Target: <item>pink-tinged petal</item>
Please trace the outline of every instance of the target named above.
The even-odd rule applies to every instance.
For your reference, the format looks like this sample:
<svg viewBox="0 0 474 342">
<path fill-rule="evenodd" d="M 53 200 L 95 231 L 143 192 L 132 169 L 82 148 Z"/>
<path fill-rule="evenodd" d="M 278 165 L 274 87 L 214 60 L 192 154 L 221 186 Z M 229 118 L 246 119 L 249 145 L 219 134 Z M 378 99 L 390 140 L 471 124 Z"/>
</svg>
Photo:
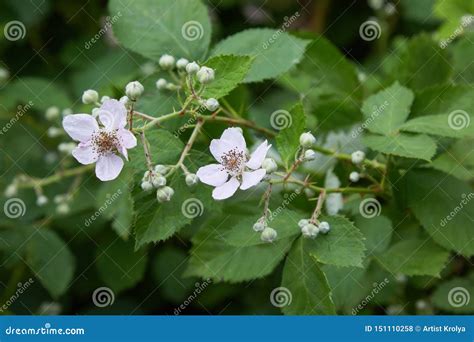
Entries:
<svg viewBox="0 0 474 342">
<path fill-rule="evenodd" d="M 113 99 L 109 99 L 104 101 L 100 108 L 99 114 L 99 118 L 102 124 L 108 129 L 117 129 L 126 127 L 127 114 L 127 110 L 124 104 L 117 100 Z"/>
<path fill-rule="evenodd" d="M 97 161 L 98 157 L 96 153 L 94 152 L 93 147 L 91 144 L 87 144 L 81 143 L 72 151 L 72 154 L 77 161 L 82 164 L 85 165 L 91 164 Z"/>
<path fill-rule="evenodd" d="M 234 177 L 232 177 L 229 181 L 215 188 L 212 193 L 212 197 L 217 200 L 221 200 L 226 199 L 230 197 L 235 193 L 238 188 L 240 184 L 238 180 Z"/>
<path fill-rule="evenodd" d="M 242 179 L 242 184 L 240 188 L 243 190 L 245 190 L 258 184 L 263 178 L 266 174 L 266 170 L 264 169 L 259 169 L 259 170 L 247 172 L 243 172 Z"/>
<path fill-rule="evenodd" d="M 196 174 L 201 182 L 215 187 L 223 185 L 228 179 L 228 175 L 226 171 L 224 171 L 222 166 L 218 164 L 210 164 L 199 169 Z"/>
<path fill-rule="evenodd" d="M 251 154 L 251 158 L 249 160 L 246 165 L 250 168 L 255 170 L 261 167 L 262 163 L 266 156 L 268 151 L 271 147 L 272 146 L 268 144 L 266 140 L 261 144 L 259 145 L 255 151 Z"/>
<path fill-rule="evenodd" d="M 98 124 L 94 117 L 90 115 L 86 114 L 76 114 L 72 115 L 69 115 L 64 118 L 62 123 L 65 130 L 71 138 L 77 141 L 82 142 L 86 142 L 90 140 L 93 133 L 99 129 Z"/>
<path fill-rule="evenodd" d="M 121 140 L 121 144 L 127 149 L 130 149 L 136 147 L 137 143 L 137 139 L 133 133 L 126 129 L 119 129 L 118 132 L 119 139 Z"/>
<path fill-rule="evenodd" d="M 231 128 L 227 128 L 222 134 L 220 140 L 223 140 L 228 142 L 233 146 L 237 147 L 238 149 L 242 151 L 246 151 L 246 143 L 244 138 L 240 129 L 233 127 Z"/>
<path fill-rule="evenodd" d="M 102 156 L 100 156 L 97 162 L 95 171 L 98 178 L 103 181 L 107 181 L 115 179 L 120 173 L 123 167 L 124 163 L 122 159 L 118 156 L 112 153 Z"/>
</svg>

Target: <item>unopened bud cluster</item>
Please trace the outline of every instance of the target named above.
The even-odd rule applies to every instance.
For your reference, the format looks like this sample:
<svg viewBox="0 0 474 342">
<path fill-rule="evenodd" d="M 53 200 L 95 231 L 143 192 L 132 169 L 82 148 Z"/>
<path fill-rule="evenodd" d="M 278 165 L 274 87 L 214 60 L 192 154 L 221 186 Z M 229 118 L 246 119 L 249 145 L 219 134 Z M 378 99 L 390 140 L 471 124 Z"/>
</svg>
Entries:
<svg viewBox="0 0 474 342">
<path fill-rule="evenodd" d="M 317 237 L 319 233 L 325 234 L 329 232 L 330 228 L 330 226 L 328 222 L 324 221 L 319 222 L 317 221 L 313 221 L 310 219 L 302 219 L 298 222 L 298 226 L 300 227 L 302 234 L 305 238 L 309 238 L 313 239 Z"/>
<path fill-rule="evenodd" d="M 165 202 L 170 201 L 174 193 L 174 191 L 171 187 L 167 186 L 167 180 L 165 176 L 168 171 L 169 171 L 169 167 L 160 164 L 155 166 L 153 170 L 147 170 L 144 174 L 141 184 L 141 188 L 145 191 L 150 191 L 157 188 L 156 194 L 158 202 L 162 203 Z"/>
<path fill-rule="evenodd" d="M 261 240 L 264 242 L 271 243 L 276 240 L 277 236 L 278 235 L 276 230 L 268 226 L 267 222 L 265 217 L 260 217 L 257 221 L 253 226 L 254 231 L 261 233 Z"/>
<path fill-rule="evenodd" d="M 300 146 L 301 146 L 303 150 L 302 155 L 302 160 L 305 161 L 310 161 L 315 159 L 316 157 L 316 152 L 310 148 L 316 143 L 316 139 L 314 136 L 311 132 L 306 132 L 301 134 L 299 138 Z"/>
</svg>

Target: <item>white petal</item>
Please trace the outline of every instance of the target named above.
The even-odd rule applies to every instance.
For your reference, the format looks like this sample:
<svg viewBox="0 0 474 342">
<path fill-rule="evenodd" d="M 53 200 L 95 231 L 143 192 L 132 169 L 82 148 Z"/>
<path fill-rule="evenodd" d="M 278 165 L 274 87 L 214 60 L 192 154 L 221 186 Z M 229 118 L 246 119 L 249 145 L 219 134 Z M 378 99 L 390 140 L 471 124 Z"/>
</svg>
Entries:
<svg viewBox="0 0 474 342">
<path fill-rule="evenodd" d="M 266 174 L 266 170 L 264 169 L 259 169 L 259 170 L 248 172 L 243 172 L 242 179 L 242 184 L 240 188 L 243 190 L 245 190 L 258 184 L 263 178 Z"/>
<path fill-rule="evenodd" d="M 72 154 L 77 161 L 82 164 L 86 165 L 91 164 L 97 161 L 98 157 L 96 153 L 94 152 L 93 147 L 91 144 L 79 144 L 72 152 Z"/>
<path fill-rule="evenodd" d="M 233 146 L 234 146 L 240 149 L 238 150 L 245 151 L 246 149 L 246 143 L 244 138 L 240 129 L 233 127 L 231 128 L 227 128 L 222 134 L 220 140 L 223 140 L 228 142 Z"/>
<path fill-rule="evenodd" d="M 224 171 L 222 166 L 218 164 L 210 164 L 199 169 L 196 174 L 201 182 L 213 186 L 219 186 L 225 183 L 228 178 L 228 174 Z"/>
<path fill-rule="evenodd" d="M 109 99 L 104 101 L 100 108 L 99 114 L 99 118 L 101 122 L 105 127 L 109 129 L 113 129 L 124 128 L 126 125 L 127 114 L 127 110 L 124 104 L 117 100 L 113 99 Z"/>
<path fill-rule="evenodd" d="M 251 158 L 249 160 L 246 165 L 250 168 L 255 170 L 261 167 L 262 163 L 265 158 L 268 151 L 271 147 L 272 146 L 268 144 L 266 140 L 261 144 L 259 145 L 255 151 L 251 154 Z"/>
<path fill-rule="evenodd" d="M 231 150 L 237 148 L 236 146 L 227 141 L 219 139 L 213 139 L 210 145 L 210 149 L 211 153 L 218 162 L 221 162 L 221 157 L 225 154 L 229 152 Z"/>
<path fill-rule="evenodd" d="M 84 142 L 89 141 L 93 133 L 99 129 L 97 121 L 91 115 L 85 114 L 75 114 L 73 115 L 69 115 L 64 118 L 62 123 L 65 130 L 69 135 L 73 139 L 77 141 Z"/>
<path fill-rule="evenodd" d="M 217 200 L 221 200 L 226 199 L 230 197 L 235 193 L 238 188 L 240 184 L 238 180 L 234 177 L 233 176 L 230 180 L 222 185 L 215 188 L 212 193 L 212 197 Z"/>
<path fill-rule="evenodd" d="M 121 141 L 121 143 L 125 148 L 130 149 L 136 147 L 137 143 L 137 140 L 133 133 L 126 129 L 119 129 L 118 131 L 118 135 Z"/>
<path fill-rule="evenodd" d="M 123 167 L 124 163 L 122 159 L 118 156 L 111 153 L 104 156 L 99 157 L 97 162 L 95 171 L 98 178 L 103 181 L 107 181 L 115 179 L 120 173 Z"/>
</svg>

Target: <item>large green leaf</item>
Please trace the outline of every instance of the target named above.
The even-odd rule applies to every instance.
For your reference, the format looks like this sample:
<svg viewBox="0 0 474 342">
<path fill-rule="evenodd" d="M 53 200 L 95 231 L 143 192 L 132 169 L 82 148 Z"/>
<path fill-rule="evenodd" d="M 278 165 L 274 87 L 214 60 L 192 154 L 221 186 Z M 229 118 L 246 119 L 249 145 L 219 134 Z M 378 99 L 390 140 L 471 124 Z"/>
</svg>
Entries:
<svg viewBox="0 0 474 342">
<path fill-rule="evenodd" d="M 307 244 L 304 238 L 300 237 L 294 244 L 286 260 L 283 272 L 281 293 L 286 293 L 288 299 L 280 303 L 277 299 L 277 291 L 271 299 L 278 305 L 282 305 L 282 311 L 288 315 L 307 315 L 330 314 L 335 314 L 335 308 L 331 297 L 331 293 L 327 279 L 318 264 L 308 253 L 306 248 Z"/>
<path fill-rule="evenodd" d="M 416 118 L 408 121 L 400 127 L 400 130 L 415 133 L 424 133 L 432 135 L 436 135 L 455 138 L 474 138 L 474 125 L 470 125 L 471 117 L 466 111 L 458 111 L 451 114 L 431 115 Z"/>
<path fill-rule="evenodd" d="M 459 35 L 459 30 L 470 25 L 463 24 L 462 21 L 463 17 L 467 15 L 472 15 L 474 12 L 474 3 L 470 0 L 453 0 L 447 1 L 441 0 L 437 0 L 434 8 L 434 12 L 438 17 L 443 19 L 444 21 L 443 25 L 438 29 L 437 36 L 441 41 L 441 43 L 448 42 L 458 35 Z"/>
<path fill-rule="evenodd" d="M 320 221 L 326 221 L 330 224 L 331 230 L 326 234 L 319 234 L 314 240 L 309 238 L 305 246 L 307 252 L 319 262 L 326 264 L 341 266 L 353 266 L 362 267 L 362 260 L 363 262 L 365 248 L 363 240 L 363 236 L 357 228 L 346 218 L 339 216 L 320 217 Z"/>
<path fill-rule="evenodd" d="M 289 168 L 292 163 L 296 160 L 298 151 L 300 147 L 299 140 L 300 135 L 304 132 L 306 125 L 306 119 L 303 106 L 298 102 L 289 112 L 283 110 L 274 112 L 272 115 L 271 120 L 275 127 L 281 127 L 279 119 L 284 123 L 283 128 L 279 133 L 276 138 L 278 150 L 287 169 Z"/>
<path fill-rule="evenodd" d="M 241 55 L 247 55 L 255 58 L 251 68 L 244 82 L 256 82 L 276 77 L 289 70 L 292 66 L 300 61 L 305 51 L 306 46 L 309 41 L 294 37 L 285 32 L 277 31 L 270 29 L 250 29 L 238 33 L 224 40 L 217 44 L 212 53 L 214 55 L 228 54 Z"/>
<path fill-rule="evenodd" d="M 474 293 L 474 274 L 472 273 L 465 277 L 457 277 L 442 283 L 438 286 L 432 295 L 431 299 L 434 306 L 448 312 L 459 314 L 474 313 L 474 302 L 471 297 Z"/>
<path fill-rule="evenodd" d="M 206 87 L 202 94 L 203 97 L 208 98 L 219 98 L 227 95 L 243 81 L 252 65 L 252 58 L 248 56 L 221 55 L 210 58 L 205 64 L 205 65 L 214 69 L 216 77 L 214 81 Z"/>
<path fill-rule="evenodd" d="M 468 181 L 469 180 L 474 179 L 474 153 L 472 153 L 472 147 L 474 143 L 474 139 L 467 140 L 461 140 L 457 141 L 452 145 L 443 153 L 433 160 L 431 166 L 436 169 L 452 175 L 462 180 Z"/>
<path fill-rule="evenodd" d="M 388 154 L 409 158 L 416 158 L 430 161 L 436 151 L 436 144 L 433 139 L 425 135 L 414 135 L 405 133 L 401 133 L 393 136 L 367 135 L 363 137 L 363 143 L 373 150 Z"/>
<path fill-rule="evenodd" d="M 116 15 L 117 19 L 113 27 L 114 33 L 122 44 L 127 48 L 149 58 L 157 60 L 164 54 L 171 54 L 178 58 L 183 57 L 193 60 L 202 60 L 206 55 L 211 36 L 211 26 L 206 7 L 198 0 L 183 0 L 171 2 L 167 0 L 110 0 L 109 7 L 112 18 Z"/>
<path fill-rule="evenodd" d="M 75 268 L 75 261 L 74 256 L 70 251 L 66 243 L 51 230 L 42 229 L 38 232 L 28 241 L 27 250 L 26 262 L 40 282 L 46 288 L 54 299 L 66 292 L 73 277 Z"/>
<path fill-rule="evenodd" d="M 384 268 L 394 274 L 403 274 L 411 276 L 418 275 L 427 275 L 439 277 L 441 272 L 448 260 L 449 256 L 449 252 L 437 245 L 429 238 L 422 239 L 418 239 L 404 240 L 393 245 L 386 252 L 381 255 L 377 256 L 377 259 Z"/>
<path fill-rule="evenodd" d="M 473 193 L 468 183 L 462 181 L 438 171 L 432 170 L 415 170 L 407 173 L 397 186 L 403 191 L 407 205 L 413 212 L 424 228 L 438 244 L 466 256 L 474 256 L 474 232 L 473 228 L 474 206 Z"/>
<path fill-rule="evenodd" d="M 361 232 L 365 238 L 365 245 L 367 249 L 367 254 L 371 255 L 383 253 L 388 247 L 390 243 L 392 236 L 393 231 L 392 224 L 391 220 L 385 216 L 381 215 L 369 218 L 358 214 L 355 218 L 355 225 Z"/>
</svg>

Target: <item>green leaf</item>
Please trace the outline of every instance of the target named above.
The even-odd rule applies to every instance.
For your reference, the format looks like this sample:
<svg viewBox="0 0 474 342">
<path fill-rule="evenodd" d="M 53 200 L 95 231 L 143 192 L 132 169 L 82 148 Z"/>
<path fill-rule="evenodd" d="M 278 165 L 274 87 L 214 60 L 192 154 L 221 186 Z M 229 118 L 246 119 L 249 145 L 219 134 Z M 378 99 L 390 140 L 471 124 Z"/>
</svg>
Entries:
<svg viewBox="0 0 474 342">
<path fill-rule="evenodd" d="M 233 228 L 227 223 L 232 222 L 233 215 L 228 215 L 224 216 L 217 216 L 205 224 L 192 239 L 193 245 L 190 254 L 190 259 L 185 274 L 187 276 L 195 276 L 213 279 L 218 281 L 239 282 L 246 281 L 263 277 L 271 273 L 276 266 L 282 261 L 292 244 L 293 238 L 289 238 L 278 240 L 274 243 L 258 244 L 247 246 L 232 246 L 226 243 L 225 238 Z M 260 238 L 259 233 L 253 231 L 252 225 L 245 228 Z"/>
<path fill-rule="evenodd" d="M 443 283 L 438 286 L 432 295 L 431 300 L 434 306 L 445 311 L 458 314 L 474 313 L 474 302 L 471 297 L 474 292 L 474 274 L 472 273 L 463 278 L 457 277 Z"/>
<path fill-rule="evenodd" d="M 457 252 L 467 257 L 474 255 L 474 230 L 472 229 L 474 213 L 474 196 L 469 184 L 446 174 L 433 170 L 415 170 L 407 173 L 402 179 L 398 186 L 405 195 L 407 205 L 413 212 L 424 228 L 439 245 Z"/>
<path fill-rule="evenodd" d="M 308 41 L 294 37 L 285 32 L 277 31 L 270 29 L 249 29 L 233 35 L 218 43 L 214 49 L 212 55 L 230 54 L 241 55 L 247 55 L 255 58 L 251 68 L 244 82 L 256 82 L 276 77 L 289 70 L 292 66 L 300 61 L 305 51 Z"/>
<path fill-rule="evenodd" d="M 220 55 L 210 58 L 205 64 L 206 66 L 215 69 L 216 79 L 204 89 L 202 96 L 206 98 L 214 98 L 218 99 L 227 95 L 241 83 L 243 82 L 252 64 L 252 58 L 247 56 Z"/>
<path fill-rule="evenodd" d="M 47 290 L 53 298 L 57 298 L 61 295 L 66 292 L 73 277 L 75 268 L 75 260 L 67 245 L 57 236 L 55 232 L 41 228 L 29 241 L 27 247 L 27 253 L 26 262 L 36 277 Z"/>
<path fill-rule="evenodd" d="M 361 215 L 357 215 L 355 218 L 355 225 L 361 232 L 365 238 L 365 245 L 367 249 L 367 254 L 371 255 L 383 253 L 388 247 L 390 243 L 392 236 L 393 230 L 392 223 L 390 219 L 382 215 L 376 216 L 371 218 L 367 218 Z"/>
<path fill-rule="evenodd" d="M 308 253 L 306 249 L 306 242 L 304 238 L 300 237 L 294 244 L 285 262 L 282 278 L 282 293 L 286 291 L 289 296 L 288 305 L 282 306 L 282 311 L 288 315 L 310 315 L 335 314 L 335 308 L 331 297 L 331 293 L 327 279 L 318 264 Z"/>
<path fill-rule="evenodd" d="M 437 36 L 442 42 L 445 40 L 447 41 L 453 37 L 459 34 L 458 31 L 463 28 L 462 21 L 463 16 L 468 15 L 474 13 L 474 4 L 469 0 L 453 0 L 449 1 L 437 0 L 434 9 L 434 13 L 440 18 L 444 19 L 444 23 L 438 30 Z"/>
<path fill-rule="evenodd" d="M 369 131 L 386 135 L 390 135 L 394 134 L 407 118 L 410 112 L 410 108 L 414 98 L 413 92 L 396 82 L 391 86 L 371 96 L 365 100 L 362 107 L 362 111 L 366 118 L 366 126 Z"/>
<path fill-rule="evenodd" d="M 297 103 L 289 112 L 282 110 L 273 113 L 271 119 L 275 124 L 276 126 L 281 127 L 278 120 L 281 120 L 285 122 L 284 128 L 279 133 L 276 138 L 278 150 L 287 169 L 290 167 L 297 157 L 297 153 L 300 149 L 299 138 L 306 128 L 306 119 L 303 107 L 301 103 Z"/>
<path fill-rule="evenodd" d="M 362 260 L 363 262 L 365 248 L 363 240 L 363 236 L 357 228 L 347 219 L 341 216 L 330 216 L 326 217 L 321 217 L 319 221 L 326 221 L 330 224 L 331 230 L 326 234 L 319 234 L 314 240 L 309 239 L 305 247 L 308 253 L 312 256 L 319 262 L 326 264 L 341 266 L 353 266 L 362 267 Z"/>
<path fill-rule="evenodd" d="M 405 240 L 397 243 L 392 246 L 383 254 L 376 257 L 382 266 L 393 274 L 404 274 L 409 276 L 420 275 L 428 275 L 438 277 L 441 271 L 447 263 L 449 256 L 449 252 L 434 243 L 430 238 L 424 239 L 417 239 Z"/>
<path fill-rule="evenodd" d="M 432 135 L 436 135 L 455 138 L 463 138 L 474 137 L 474 126 L 467 123 L 471 121 L 471 118 L 467 112 L 459 111 L 452 114 L 430 115 L 420 117 L 410 120 L 401 126 L 399 130 L 416 133 L 424 133 Z"/>
<path fill-rule="evenodd" d="M 414 135 L 403 133 L 393 136 L 366 135 L 362 138 L 363 143 L 373 150 L 388 154 L 409 158 L 416 158 L 430 161 L 436 151 L 436 143 L 429 137 L 425 135 Z"/>
<path fill-rule="evenodd" d="M 454 78 L 456 83 L 461 83 L 459 84 L 467 83 L 474 84 L 474 66 L 472 62 L 472 57 L 474 54 L 474 44 L 472 44 L 474 37 L 474 33 L 469 32 L 465 37 L 454 43 L 452 48 L 453 60 L 455 74 Z"/>
<path fill-rule="evenodd" d="M 461 140 L 457 141 L 452 145 L 443 153 L 433 160 L 431 166 L 436 169 L 452 175 L 462 180 L 466 181 L 474 179 L 474 155 L 472 152 L 472 147 L 474 143 L 474 138 L 469 140 Z"/>
<path fill-rule="evenodd" d="M 206 7 L 198 0 L 182 0 L 171 3 L 167 0 L 110 0 L 109 5 L 111 17 L 117 19 L 113 26 L 115 35 L 122 44 L 127 48 L 153 60 L 158 60 L 162 54 L 171 54 L 178 58 L 183 57 L 193 60 L 202 60 L 205 56 L 211 39 L 211 26 Z"/>
<path fill-rule="evenodd" d="M 133 241 L 125 242 L 119 239 L 115 239 L 107 243 L 103 243 L 97 251 L 96 263 L 100 277 L 105 283 L 109 287 L 116 293 L 133 287 L 140 282 L 143 277 L 145 271 L 147 260 L 147 255 L 145 250 L 135 252 Z"/>
</svg>

